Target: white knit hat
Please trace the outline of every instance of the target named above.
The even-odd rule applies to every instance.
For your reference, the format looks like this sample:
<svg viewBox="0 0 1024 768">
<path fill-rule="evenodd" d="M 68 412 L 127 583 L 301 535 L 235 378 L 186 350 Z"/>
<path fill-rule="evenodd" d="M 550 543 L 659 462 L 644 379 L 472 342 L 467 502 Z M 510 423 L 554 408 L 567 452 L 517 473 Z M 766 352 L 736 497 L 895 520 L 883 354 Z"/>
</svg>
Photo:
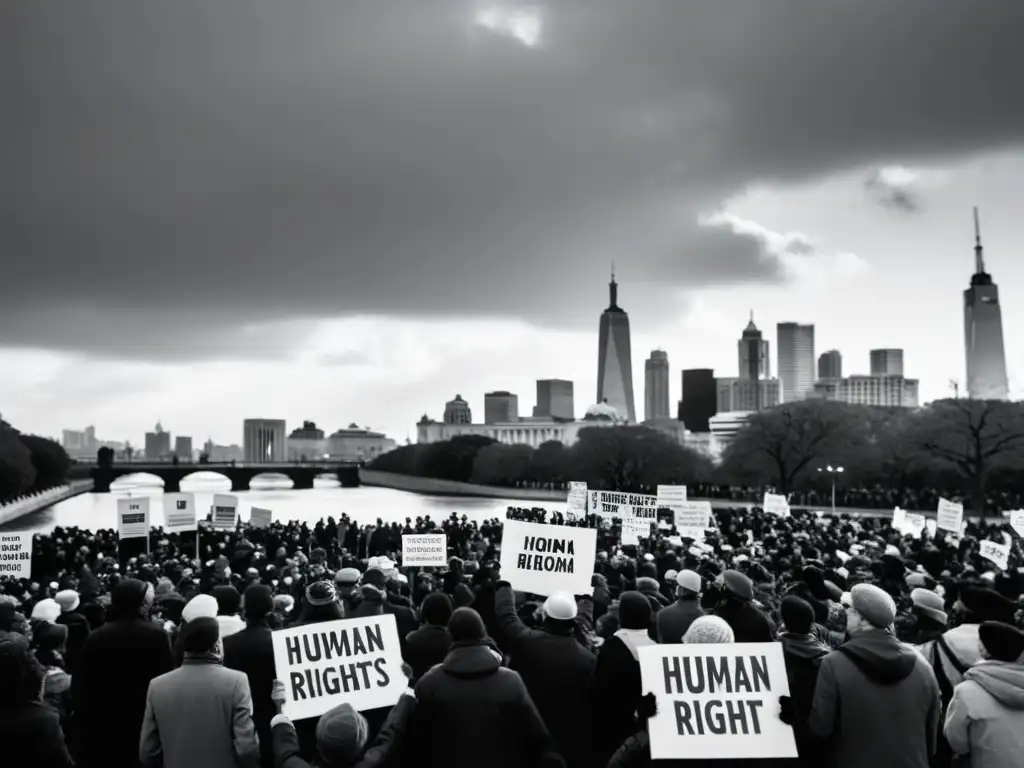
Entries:
<svg viewBox="0 0 1024 768">
<path fill-rule="evenodd" d="M 734 633 L 730 625 L 721 617 L 711 615 L 698 617 L 692 623 L 682 639 L 683 643 L 691 644 L 734 643 L 735 639 Z"/>
<path fill-rule="evenodd" d="M 61 613 L 61 609 L 57 601 L 51 598 L 47 598 L 42 600 L 33 607 L 30 619 L 35 620 L 46 621 L 54 624 Z"/>
<path fill-rule="evenodd" d="M 201 594 L 192 598 L 186 605 L 182 611 L 182 619 L 186 622 L 192 621 L 198 618 L 216 618 L 218 611 L 218 604 L 216 599 L 211 595 L 205 594 Z"/>
</svg>

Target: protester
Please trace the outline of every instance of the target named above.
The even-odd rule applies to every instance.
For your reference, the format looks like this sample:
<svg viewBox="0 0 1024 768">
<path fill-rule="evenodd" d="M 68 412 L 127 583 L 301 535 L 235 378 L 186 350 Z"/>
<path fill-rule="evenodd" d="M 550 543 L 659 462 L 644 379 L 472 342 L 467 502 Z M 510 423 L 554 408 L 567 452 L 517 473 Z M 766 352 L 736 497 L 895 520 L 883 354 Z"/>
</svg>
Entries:
<svg viewBox="0 0 1024 768">
<path fill-rule="evenodd" d="M 782 645 L 790 694 L 798 721 L 804 721 L 810 716 L 821 662 L 831 649 L 812 633 L 815 615 L 812 606 L 800 597 L 789 595 L 783 599 L 781 606 L 783 630 L 779 637 Z M 809 768 L 820 765 L 823 757 L 820 741 L 801 729 L 796 735 L 800 764 Z"/>
<path fill-rule="evenodd" d="M 702 580 L 699 574 L 691 570 L 685 570 L 672 576 L 676 586 L 676 602 L 659 612 L 657 616 L 658 642 L 662 644 L 679 644 L 694 620 L 704 614 L 700 604 L 702 588 Z"/>
<path fill-rule="evenodd" d="M 978 627 L 984 660 L 967 670 L 964 681 L 956 687 L 946 715 L 944 734 L 952 752 L 967 759 L 971 768 L 1015 768 L 1020 765 L 1024 754 L 1024 633 L 1008 624 L 997 622 L 985 622 Z"/>
<path fill-rule="evenodd" d="M 56 602 L 60 605 L 61 613 L 56 622 L 67 627 L 68 633 L 65 649 L 64 658 L 68 674 L 74 674 L 85 643 L 90 633 L 90 626 L 84 615 L 80 612 L 81 602 L 79 593 L 71 589 L 59 591 L 55 596 Z"/>
<path fill-rule="evenodd" d="M 432 667 L 443 662 L 451 646 L 452 642 L 447 626 L 453 611 L 453 606 L 450 597 L 442 592 L 428 594 L 422 601 L 421 611 L 422 626 L 407 635 L 406 640 L 405 660 L 410 664 L 413 672 L 412 681 L 413 685 Z"/>
<path fill-rule="evenodd" d="M 44 670 L 43 691 L 43 701 L 58 713 L 62 728 L 67 736 L 70 732 L 71 698 L 71 678 L 68 674 L 63 654 L 69 633 L 67 625 L 44 622 L 35 627 L 32 634 L 32 645 L 36 659 Z"/>
<path fill-rule="evenodd" d="M 714 614 L 727 621 L 735 634 L 737 643 L 771 642 L 774 640 L 774 630 L 770 621 L 762 612 L 752 605 L 753 597 L 753 581 L 745 574 L 732 569 L 723 571 L 719 580 L 720 598 Z"/>
<path fill-rule="evenodd" d="M 252 718 L 252 700 L 246 674 L 222 667 L 223 651 L 219 622 L 215 619 L 199 618 L 189 622 L 183 630 L 181 640 L 185 656 L 182 667 L 154 678 L 149 685 L 139 747 L 139 760 L 144 768 L 257 768 L 260 758 L 259 745 Z"/>
<path fill-rule="evenodd" d="M 212 595 L 217 602 L 217 614 L 216 618 L 219 625 L 221 639 L 226 638 L 244 629 L 245 624 L 238 614 L 241 606 L 241 596 L 236 588 L 230 585 L 218 585 L 212 589 Z"/>
</svg>

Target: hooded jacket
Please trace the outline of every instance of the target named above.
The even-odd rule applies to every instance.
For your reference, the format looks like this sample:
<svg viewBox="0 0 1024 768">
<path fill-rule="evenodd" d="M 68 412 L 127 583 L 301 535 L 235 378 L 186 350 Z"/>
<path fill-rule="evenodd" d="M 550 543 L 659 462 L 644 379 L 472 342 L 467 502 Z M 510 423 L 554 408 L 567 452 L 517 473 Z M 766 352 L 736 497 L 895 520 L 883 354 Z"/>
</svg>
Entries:
<svg viewBox="0 0 1024 768">
<path fill-rule="evenodd" d="M 969 756 L 970 768 L 1009 768 L 1020 765 L 1020 757 L 1024 752 L 1024 663 L 1009 663 L 994 661 L 983 661 L 966 672 L 964 682 L 956 687 L 947 712 L 944 733 L 954 754 Z"/>
<path fill-rule="evenodd" d="M 930 758 L 935 752 L 941 714 L 941 696 L 933 673 L 925 661 L 915 650 L 884 630 L 872 629 L 857 635 L 839 649 L 822 658 L 810 716 L 806 724 L 811 734 L 826 741 L 829 768 L 861 768 L 877 764 L 892 768 L 928 768 Z"/>
</svg>

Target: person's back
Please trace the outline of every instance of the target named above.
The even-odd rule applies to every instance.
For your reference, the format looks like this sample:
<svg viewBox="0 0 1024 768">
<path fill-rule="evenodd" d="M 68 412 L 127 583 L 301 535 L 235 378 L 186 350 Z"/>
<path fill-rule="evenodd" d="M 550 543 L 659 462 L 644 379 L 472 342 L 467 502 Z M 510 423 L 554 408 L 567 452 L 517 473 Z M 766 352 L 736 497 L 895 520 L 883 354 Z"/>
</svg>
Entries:
<svg viewBox="0 0 1024 768">
<path fill-rule="evenodd" d="M 700 604 L 702 581 L 701 577 L 695 571 L 685 570 L 676 575 L 676 602 L 658 612 L 656 618 L 658 638 L 659 644 L 679 644 L 694 620 L 704 614 Z"/>
<path fill-rule="evenodd" d="M 442 663 L 451 645 L 452 641 L 447 629 L 447 625 L 453 610 L 451 600 L 445 593 L 432 593 L 424 599 L 421 609 L 424 625 L 408 634 L 406 638 L 404 659 L 411 666 L 413 673 L 412 678 L 414 683 L 436 664 Z"/>
<path fill-rule="evenodd" d="M 145 768 L 194 768 L 198 766 L 254 768 L 259 765 L 259 746 L 252 719 L 252 701 L 247 677 L 244 673 L 224 668 L 220 661 L 219 624 L 216 619 L 200 618 L 186 624 L 182 639 L 185 658 L 180 668 L 155 678 L 149 686 L 139 748 L 139 758 Z"/>
</svg>

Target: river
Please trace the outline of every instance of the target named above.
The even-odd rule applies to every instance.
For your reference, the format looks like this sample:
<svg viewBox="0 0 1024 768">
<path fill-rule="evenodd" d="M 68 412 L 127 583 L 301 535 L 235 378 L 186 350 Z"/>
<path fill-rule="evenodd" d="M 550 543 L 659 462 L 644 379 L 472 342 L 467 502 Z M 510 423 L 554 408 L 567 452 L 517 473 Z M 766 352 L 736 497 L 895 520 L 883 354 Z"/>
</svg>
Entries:
<svg viewBox="0 0 1024 768">
<path fill-rule="evenodd" d="M 297 520 L 313 523 L 331 516 L 338 518 L 343 514 L 360 523 L 369 523 L 379 518 L 388 522 L 429 515 L 436 520 L 449 516 L 453 512 L 473 520 L 502 516 L 507 506 L 559 506 L 550 502 L 535 502 L 485 498 L 427 496 L 379 487 L 341 488 L 336 480 L 317 479 L 313 489 L 292 490 L 290 479 L 264 476 L 254 479 L 248 491 L 230 492 L 230 480 L 212 473 L 195 473 L 181 482 L 181 491 L 195 493 L 197 509 L 203 514 L 209 509 L 214 493 L 232 494 L 238 498 L 240 519 L 248 520 L 252 506 L 272 510 L 274 520 Z M 85 493 L 4 525 L 4 530 L 49 533 L 56 526 L 77 526 L 91 530 L 116 528 L 117 499 L 128 496 L 150 496 L 151 523 L 155 526 L 163 524 L 162 485 L 158 478 L 135 475 L 111 486 L 111 492 L 102 494 Z"/>
</svg>

